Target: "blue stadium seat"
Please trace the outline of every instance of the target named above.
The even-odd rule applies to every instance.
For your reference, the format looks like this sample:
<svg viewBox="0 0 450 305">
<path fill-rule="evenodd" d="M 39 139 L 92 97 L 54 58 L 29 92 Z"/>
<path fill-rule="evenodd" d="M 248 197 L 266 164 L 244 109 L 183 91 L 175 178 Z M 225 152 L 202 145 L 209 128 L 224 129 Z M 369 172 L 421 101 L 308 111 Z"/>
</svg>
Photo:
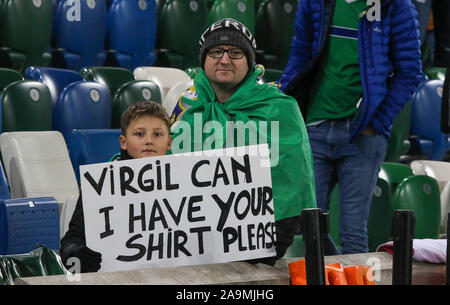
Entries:
<svg viewBox="0 0 450 305">
<path fill-rule="evenodd" d="M 107 56 L 104 66 L 118 66 L 132 70 L 138 66 L 146 66 L 153 65 L 156 59 L 154 51 L 156 38 L 157 14 L 157 9 L 155 0 L 141 0 L 137 1 L 121 0 L 114 0 L 108 9 L 107 16 L 106 46 Z"/>
<path fill-rule="evenodd" d="M 58 202 L 52 197 L 38 197 L 34 198 L 30 198 L 8 199 L 0 201 L 0 255 L 21 254 L 29 252 L 41 245 L 54 250 L 59 250 L 60 236 L 59 232 L 60 228 L 58 206 Z"/>
<path fill-rule="evenodd" d="M 443 80 L 430 80 L 422 83 L 412 97 L 411 112 L 411 143 L 411 153 L 417 153 L 431 160 L 441 161 L 450 148 L 448 138 L 448 134 L 442 133 L 440 128 L 441 108 L 441 102 L 443 90 Z"/>
<path fill-rule="evenodd" d="M 89 81 L 80 81 L 71 84 L 66 87 L 60 95 L 56 103 L 53 108 L 53 114 L 52 129 L 60 131 L 63 135 L 66 140 L 72 129 L 108 129 L 111 125 L 111 102 L 110 93 L 106 85 Z"/>
<path fill-rule="evenodd" d="M 65 69 L 55 68 L 42 67 L 38 67 L 30 66 L 25 71 L 25 75 L 26 79 L 34 80 L 46 84 L 49 89 L 52 99 L 52 103 L 54 106 L 58 98 L 63 89 L 71 83 L 84 80 L 82 76 L 77 72 Z"/>
<path fill-rule="evenodd" d="M 120 129 L 75 129 L 67 136 L 67 144 L 71 161 L 79 184 L 80 180 L 79 173 L 79 166 L 81 165 L 97 163 L 108 162 L 112 156 L 120 151 L 119 137 L 121 133 Z"/>
<path fill-rule="evenodd" d="M 106 56 L 104 49 L 104 45 L 106 34 L 106 11 L 107 13 L 106 1 L 85 1 L 59 0 L 56 4 L 53 15 L 52 48 L 52 61 L 51 66 L 75 70 L 77 71 L 86 66 L 95 66 L 104 64 Z"/>
<path fill-rule="evenodd" d="M 5 173 L 2 163 L 0 161 L 0 200 L 7 199 L 11 199 L 11 193 L 9 189 L 9 186 Z"/>
</svg>

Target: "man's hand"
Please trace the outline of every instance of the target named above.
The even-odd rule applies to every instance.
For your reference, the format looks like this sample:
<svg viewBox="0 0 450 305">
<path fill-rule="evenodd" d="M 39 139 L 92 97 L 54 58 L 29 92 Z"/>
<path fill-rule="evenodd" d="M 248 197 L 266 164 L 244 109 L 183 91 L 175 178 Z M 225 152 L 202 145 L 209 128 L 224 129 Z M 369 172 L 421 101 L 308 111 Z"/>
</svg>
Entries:
<svg viewBox="0 0 450 305">
<path fill-rule="evenodd" d="M 362 132 L 363 134 L 375 136 L 377 133 L 373 127 L 372 124 L 367 125 L 365 128 L 364 128 Z"/>
</svg>

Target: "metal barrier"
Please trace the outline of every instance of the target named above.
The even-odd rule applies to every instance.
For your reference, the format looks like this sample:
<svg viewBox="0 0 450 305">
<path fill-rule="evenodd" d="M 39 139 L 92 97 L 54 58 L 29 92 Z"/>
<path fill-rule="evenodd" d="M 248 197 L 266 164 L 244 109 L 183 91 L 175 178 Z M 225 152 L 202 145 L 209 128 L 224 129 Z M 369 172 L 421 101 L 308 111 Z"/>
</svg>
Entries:
<svg viewBox="0 0 450 305">
<path fill-rule="evenodd" d="M 393 256 L 392 285 L 411 285 L 412 281 L 412 254 L 415 222 L 414 211 L 409 210 L 395 210 L 394 213 L 392 225 L 393 249 Z"/>
<path fill-rule="evenodd" d="M 325 235 L 329 233 L 329 213 L 323 213 L 320 209 L 316 208 L 317 209 L 303 209 L 300 218 L 300 223 L 303 234 L 303 239 L 305 247 L 305 261 L 307 284 L 310 285 L 326 285 L 325 276 L 324 251 L 323 246 L 323 242 Z"/>
</svg>

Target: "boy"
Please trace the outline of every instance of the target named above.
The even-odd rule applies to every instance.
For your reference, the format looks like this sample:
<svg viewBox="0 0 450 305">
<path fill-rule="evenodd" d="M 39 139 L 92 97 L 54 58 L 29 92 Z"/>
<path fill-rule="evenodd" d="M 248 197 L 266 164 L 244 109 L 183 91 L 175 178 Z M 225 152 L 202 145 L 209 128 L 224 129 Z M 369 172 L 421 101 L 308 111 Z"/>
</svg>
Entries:
<svg viewBox="0 0 450 305">
<path fill-rule="evenodd" d="M 134 103 L 128 107 L 122 115 L 121 122 L 121 134 L 119 139 L 121 148 L 121 152 L 112 157 L 110 161 L 119 160 L 124 160 L 165 155 L 170 148 L 172 143 L 172 138 L 169 131 L 169 118 L 163 107 L 159 104 L 149 101 Z M 100 268 L 101 258 L 101 254 L 90 249 L 86 246 L 84 220 L 82 202 L 80 193 L 75 210 L 69 225 L 69 229 L 61 241 L 60 253 L 63 264 L 68 268 L 67 261 L 70 257 L 77 257 L 80 261 L 80 272 L 97 272 Z"/>
</svg>

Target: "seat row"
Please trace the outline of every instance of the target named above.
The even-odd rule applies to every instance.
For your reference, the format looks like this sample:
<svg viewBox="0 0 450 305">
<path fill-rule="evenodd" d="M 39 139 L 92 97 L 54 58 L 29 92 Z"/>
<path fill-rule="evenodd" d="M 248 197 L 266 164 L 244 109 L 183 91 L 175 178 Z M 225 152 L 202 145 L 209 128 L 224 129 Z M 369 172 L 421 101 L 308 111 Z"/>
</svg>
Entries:
<svg viewBox="0 0 450 305">
<path fill-rule="evenodd" d="M 120 116 L 129 105 L 141 100 L 151 100 L 163 104 L 170 115 L 179 95 L 192 85 L 192 81 L 185 71 L 172 68 L 148 67 L 140 67 L 136 69 L 134 74 L 127 69 L 115 67 L 85 67 L 79 73 L 71 70 L 45 67 L 28 67 L 25 73 L 25 81 L 17 71 L 9 69 L 0 69 L 1 109 L 1 123 L 2 131 L 25 131 L 60 130 L 65 137 L 72 129 L 81 128 L 120 128 Z"/>
<path fill-rule="evenodd" d="M 447 230 L 447 220 L 450 209 L 450 163 L 441 161 L 415 160 L 409 166 L 402 163 L 386 162 L 382 164 L 377 183 L 372 199 L 367 227 L 369 252 L 375 252 L 379 245 L 392 240 L 391 229 L 394 210 L 413 210 L 415 217 L 415 224 L 414 239 L 436 239 L 445 237 Z M 331 196 L 329 215 L 330 215 L 330 235 L 338 247 L 341 247 L 339 236 L 339 188 L 337 184 Z M 303 257 L 305 253 L 304 244 L 301 235 L 296 235 L 292 245 L 288 248 L 285 257 Z"/>
<path fill-rule="evenodd" d="M 223 17 L 231 17 L 243 22 L 255 35 L 259 41 L 258 60 L 269 68 L 282 69 L 286 61 L 293 33 L 293 21 L 298 0 L 269 0 L 261 1 L 247 0 L 156 0 L 35 0 L 31 1 L 13 0 L 5 0 L 0 7 L 2 18 L 0 22 L 0 67 L 11 68 L 23 73 L 28 66 L 49 66 L 69 69 L 77 71 L 86 66 L 117 66 L 133 70 L 137 67 L 154 65 L 181 68 L 198 65 L 198 39 L 208 25 Z"/>
<path fill-rule="evenodd" d="M 42 241 L 50 234 L 57 250 L 59 246 L 59 240 L 66 232 L 79 195 L 78 180 L 79 165 L 107 162 L 111 156 L 120 150 L 119 139 L 120 129 L 90 129 L 88 130 L 72 130 L 67 142 L 59 131 L 24 132 L 9 132 L 0 134 L 0 148 L 5 174 L 0 175 L 0 217 L 14 217 L 2 210 L 3 200 L 9 203 L 20 203 L 22 207 L 8 211 L 18 217 L 16 209 L 30 211 L 40 202 L 52 204 L 51 213 L 43 214 L 27 212 L 24 217 L 39 217 L 50 217 L 44 223 L 52 223 L 55 227 L 55 216 L 58 220 L 58 226 L 51 230 L 33 232 L 29 230 L 15 231 L 16 236 L 0 239 L 3 243 L 12 238 L 19 239 L 28 246 L 23 253 L 33 250 L 35 246 L 28 238 L 22 238 L 22 234 L 33 236 L 36 232 L 43 233 L 44 237 L 34 236 Z M 450 163 L 421 160 L 411 163 L 411 167 L 399 163 L 383 162 L 373 197 L 368 224 L 369 250 L 374 252 L 378 245 L 391 239 L 391 222 L 393 210 L 398 209 L 414 210 L 416 219 L 414 238 L 438 238 L 446 231 L 447 215 L 450 210 L 450 186 Z M 330 233 L 339 246 L 339 220 L 338 193 L 337 189 L 333 192 L 330 207 Z M 1 222 L 3 226 L 24 226 L 24 222 L 8 220 Z M 15 249 L 2 245 L 3 249 L 9 249 L 9 254 L 16 254 Z M 1 234 L 6 234 L 13 230 L 0 230 Z M 0 174 L 4 172 L 0 166 Z M 55 207 L 59 213 L 54 213 Z M 7 200 L 13 198 L 13 202 Z"/>
</svg>

